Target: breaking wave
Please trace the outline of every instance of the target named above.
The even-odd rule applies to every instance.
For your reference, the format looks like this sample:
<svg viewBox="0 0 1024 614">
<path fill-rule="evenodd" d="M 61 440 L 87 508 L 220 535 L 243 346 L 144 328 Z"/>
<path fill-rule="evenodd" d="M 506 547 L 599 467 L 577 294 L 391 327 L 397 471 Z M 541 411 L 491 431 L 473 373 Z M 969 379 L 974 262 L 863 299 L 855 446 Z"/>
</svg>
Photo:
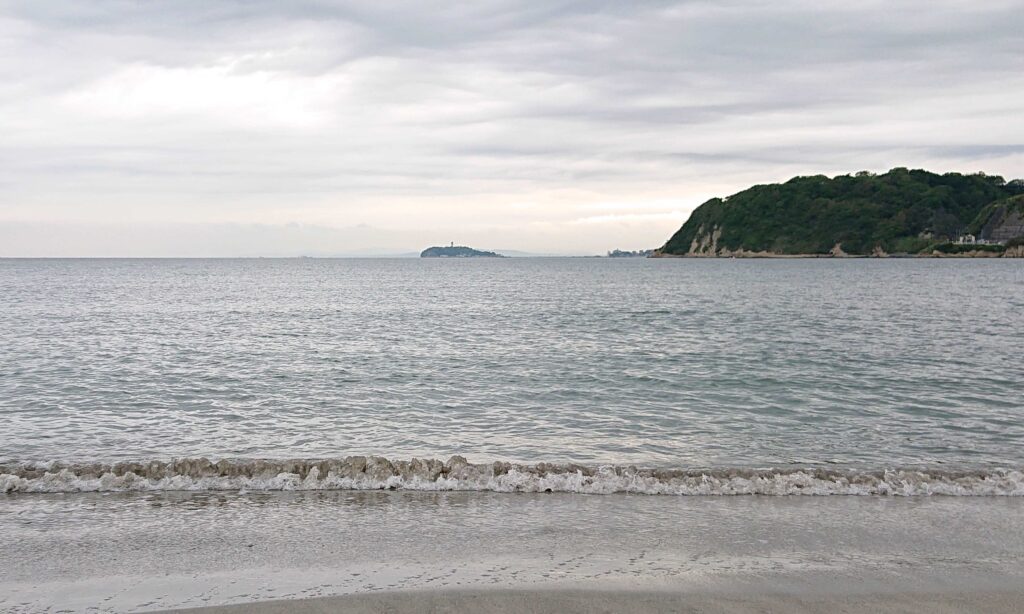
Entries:
<svg viewBox="0 0 1024 614">
<path fill-rule="evenodd" d="M 0 493 L 66 493 L 71 492 L 265 490 L 382 490 L 533 492 L 567 492 L 593 494 L 630 493 L 656 495 L 872 495 L 895 496 L 941 495 L 958 496 L 1024 496 L 1024 472 L 1019 469 L 956 471 L 918 469 L 893 469 L 868 471 L 809 468 L 765 469 L 661 469 L 611 465 L 595 466 L 551 463 L 521 464 L 502 462 L 474 464 L 457 455 L 446 461 L 432 459 L 392 460 L 376 456 L 352 456 L 344 458 L 301 460 L 236 459 L 212 461 L 205 458 L 187 458 L 164 461 L 101 463 L 0 463 Z"/>
</svg>

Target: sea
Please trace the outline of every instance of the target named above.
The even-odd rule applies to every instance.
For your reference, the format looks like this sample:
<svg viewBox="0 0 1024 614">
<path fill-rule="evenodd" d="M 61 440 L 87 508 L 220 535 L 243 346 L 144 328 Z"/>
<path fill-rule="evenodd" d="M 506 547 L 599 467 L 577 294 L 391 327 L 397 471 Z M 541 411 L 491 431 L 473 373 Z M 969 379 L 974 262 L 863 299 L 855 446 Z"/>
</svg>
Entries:
<svg viewBox="0 0 1024 614">
<path fill-rule="evenodd" d="M 825 559 L 867 570 L 903 569 L 915 555 L 934 571 L 955 547 L 960 561 L 986 561 L 956 574 L 1021 579 L 1024 508 L 1024 267 L 1013 259 L 654 259 L 632 258 L 296 259 L 1 259 L 0 264 L 0 536 L 0 611 L 125 611 L 402 588 L 566 580 L 674 579 L 711 570 L 821 569 Z M 857 536 L 841 547 L 825 537 L 833 529 Z"/>
</svg>

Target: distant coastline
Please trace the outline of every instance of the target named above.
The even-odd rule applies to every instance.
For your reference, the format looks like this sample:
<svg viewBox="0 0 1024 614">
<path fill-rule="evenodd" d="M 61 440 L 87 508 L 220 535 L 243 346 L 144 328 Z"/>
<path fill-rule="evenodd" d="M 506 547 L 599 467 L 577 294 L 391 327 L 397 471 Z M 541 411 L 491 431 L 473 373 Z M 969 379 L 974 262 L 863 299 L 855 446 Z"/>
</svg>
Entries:
<svg viewBox="0 0 1024 614">
<path fill-rule="evenodd" d="M 989 259 L 1000 258 L 1024 258 L 1024 246 L 1018 245 L 1001 251 L 991 251 L 971 250 L 954 253 L 946 253 L 938 252 L 913 254 L 903 253 L 846 254 L 816 253 L 787 254 L 770 252 L 757 252 L 738 250 L 734 252 L 724 251 L 714 254 L 679 254 L 665 253 L 657 250 L 648 257 L 653 258 L 679 258 L 696 259 L 719 258 L 764 259 L 871 259 L 875 258 L 900 259 L 910 259 L 985 258 Z"/>
<path fill-rule="evenodd" d="M 436 246 L 425 249 L 420 255 L 421 258 L 503 258 L 506 256 L 490 251 L 479 250 L 465 246 L 457 246 L 453 243 L 449 246 Z"/>
<path fill-rule="evenodd" d="M 634 251 L 615 249 L 607 252 L 607 258 L 624 258 L 647 257 L 651 257 L 657 251 L 653 249 L 639 250 L 632 250 Z"/>
</svg>

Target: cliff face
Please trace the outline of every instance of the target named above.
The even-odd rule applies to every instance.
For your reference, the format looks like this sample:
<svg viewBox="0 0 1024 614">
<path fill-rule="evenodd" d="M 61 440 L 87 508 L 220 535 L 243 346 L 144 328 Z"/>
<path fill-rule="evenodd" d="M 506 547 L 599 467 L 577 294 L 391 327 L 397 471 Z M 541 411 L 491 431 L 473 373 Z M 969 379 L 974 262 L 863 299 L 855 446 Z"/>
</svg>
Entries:
<svg viewBox="0 0 1024 614">
<path fill-rule="evenodd" d="M 1002 257 L 1009 258 L 1024 258 L 1024 244 L 1012 246 L 1007 248 Z"/>
<path fill-rule="evenodd" d="M 810 255 L 827 257 L 930 253 L 932 246 L 958 238 L 984 212 L 985 223 L 979 222 L 993 236 L 1013 235 L 1024 222 L 1024 181 L 1005 182 L 1001 177 L 952 173 L 940 175 L 921 170 L 894 169 L 880 176 L 862 172 L 857 175 L 798 177 L 782 184 L 759 185 L 725 198 L 714 198 L 702 204 L 658 252 L 663 256 L 722 257 L 760 257 Z M 993 204 L 1010 201 L 1022 203 L 1020 209 L 1008 205 L 1000 209 Z"/>
<path fill-rule="evenodd" d="M 782 257 L 785 255 L 765 250 L 757 251 L 746 250 L 742 246 L 734 250 L 719 245 L 719 241 L 722 235 L 722 227 L 715 226 L 710 229 L 700 227 L 690 244 L 689 249 L 684 255 L 692 257 L 721 257 L 744 258 L 773 257 Z M 833 255 L 845 255 L 836 245 L 838 253 Z"/>
<path fill-rule="evenodd" d="M 981 211 L 971 226 L 978 238 L 986 240 L 1004 242 L 1020 237 L 1024 237 L 1024 196 L 1018 196 L 989 205 Z"/>
</svg>

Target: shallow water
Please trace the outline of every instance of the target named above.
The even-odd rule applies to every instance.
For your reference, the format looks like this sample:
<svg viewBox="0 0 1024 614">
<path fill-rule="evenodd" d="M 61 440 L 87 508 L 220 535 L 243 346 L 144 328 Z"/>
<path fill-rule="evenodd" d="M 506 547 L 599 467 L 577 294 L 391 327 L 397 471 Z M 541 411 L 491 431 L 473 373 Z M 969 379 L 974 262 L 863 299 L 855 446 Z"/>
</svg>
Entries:
<svg viewBox="0 0 1024 614">
<path fill-rule="evenodd" d="M 1024 465 L 1024 266 L 1013 260 L 634 260 L 584 259 L 378 260 L 0 260 L 0 421 L 0 463 L 164 460 L 174 457 L 317 459 L 376 453 L 392 459 L 466 457 L 471 461 L 570 462 L 676 468 L 829 466 L 873 471 L 895 468 L 1018 468 Z"/>
</svg>

